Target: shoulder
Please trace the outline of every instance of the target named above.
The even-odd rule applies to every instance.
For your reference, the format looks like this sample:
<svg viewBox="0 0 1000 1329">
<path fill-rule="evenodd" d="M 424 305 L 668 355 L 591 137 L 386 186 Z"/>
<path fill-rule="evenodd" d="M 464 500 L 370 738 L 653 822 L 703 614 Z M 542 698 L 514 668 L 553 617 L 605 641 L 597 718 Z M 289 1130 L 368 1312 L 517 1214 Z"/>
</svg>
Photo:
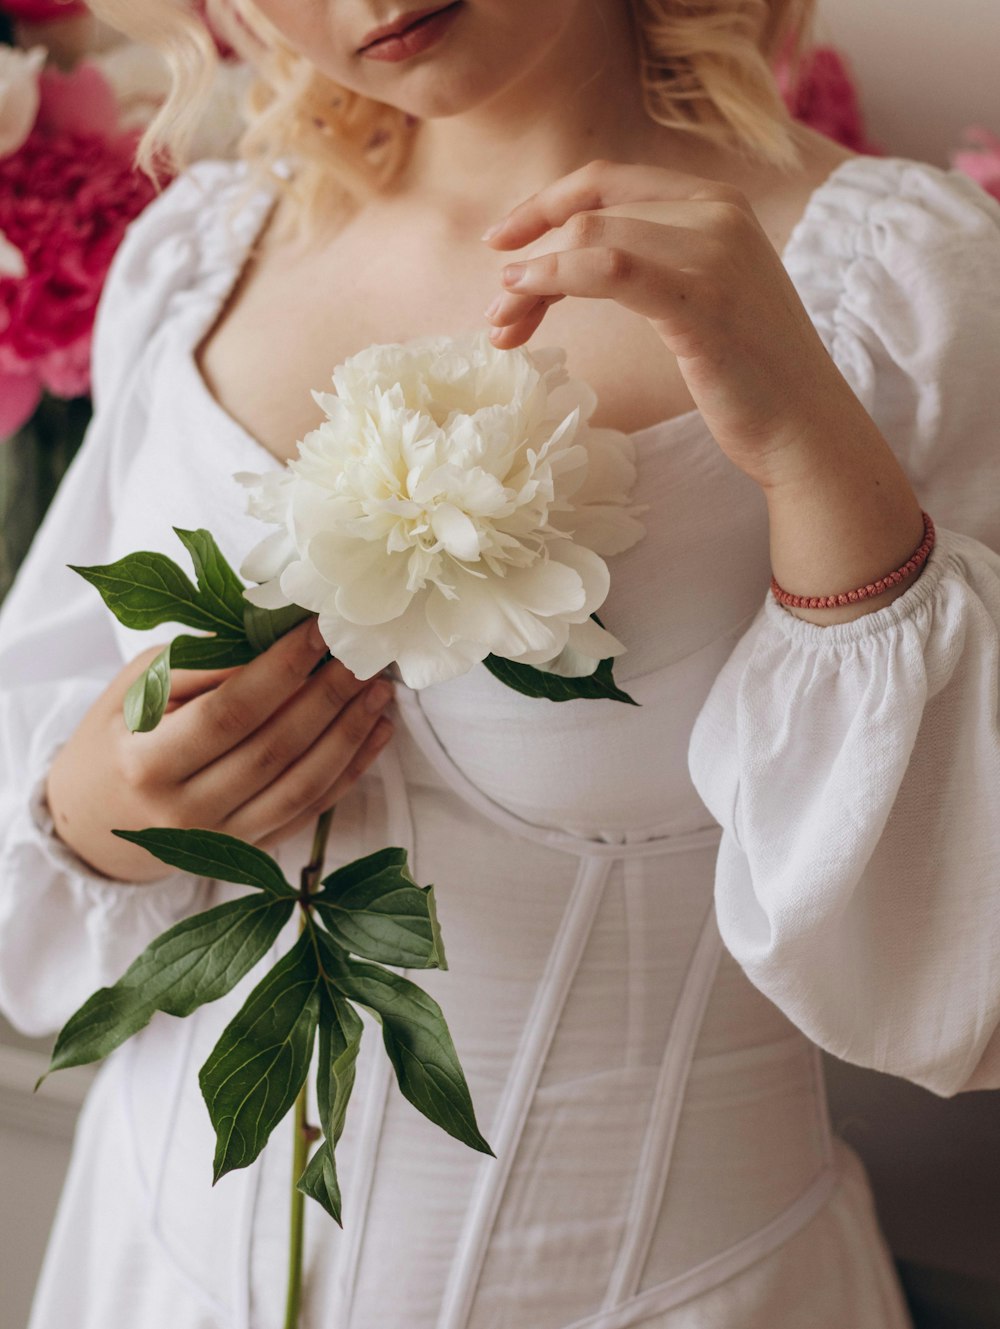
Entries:
<svg viewBox="0 0 1000 1329">
<path fill-rule="evenodd" d="M 852 265 L 895 273 L 915 264 L 931 271 L 973 248 L 988 262 L 1000 263 L 1000 203 L 967 175 L 912 158 L 857 155 L 841 161 L 813 193 L 800 222 L 792 233 L 785 258 L 790 275 L 807 291 L 816 286 L 832 287 L 831 279 Z"/>
<path fill-rule="evenodd" d="M 95 407 L 114 392 L 155 329 L 169 317 L 176 302 L 193 292 L 209 289 L 214 281 L 224 280 L 242 245 L 251 240 L 273 195 L 252 183 L 245 163 L 225 160 L 203 160 L 191 166 L 171 181 L 129 225 L 111 263 L 96 314 L 93 347 L 93 389 Z"/>
<path fill-rule="evenodd" d="M 862 348 L 903 368 L 906 355 L 918 352 L 913 340 L 917 329 L 937 343 L 965 337 L 978 321 L 977 335 L 996 332 L 1000 309 L 1000 204 L 972 179 L 959 172 L 908 158 L 855 156 L 841 162 L 813 194 L 784 254 L 784 263 L 825 343 L 847 372 L 864 380 Z"/>
<path fill-rule="evenodd" d="M 972 179 L 957 171 L 906 158 L 862 156 L 843 162 L 814 196 L 790 244 L 785 263 L 812 320 L 839 369 L 902 462 L 923 503 L 939 523 L 992 542 L 996 539 L 994 485 L 982 483 L 994 461 L 1000 407 L 1000 376 L 995 371 L 1000 340 L 1000 204 Z"/>
</svg>

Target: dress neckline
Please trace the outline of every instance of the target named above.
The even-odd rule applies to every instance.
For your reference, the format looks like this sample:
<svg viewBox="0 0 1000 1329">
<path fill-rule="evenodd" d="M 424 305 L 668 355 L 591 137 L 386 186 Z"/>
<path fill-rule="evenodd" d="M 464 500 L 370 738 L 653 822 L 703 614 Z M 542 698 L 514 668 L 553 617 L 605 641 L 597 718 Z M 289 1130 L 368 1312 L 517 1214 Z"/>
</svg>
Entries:
<svg viewBox="0 0 1000 1329">
<path fill-rule="evenodd" d="M 197 363 L 196 352 L 233 293 L 249 261 L 253 247 L 262 233 L 277 199 L 275 192 L 261 188 L 248 204 L 254 211 L 249 224 L 241 228 L 239 241 L 224 251 L 229 261 L 219 271 L 220 280 L 213 281 L 205 291 L 206 298 L 200 306 L 200 316 L 190 324 L 179 351 L 180 368 L 187 380 L 187 386 L 199 405 L 237 445 L 263 459 L 275 470 L 286 465 L 228 412 L 211 391 Z M 786 269 L 791 256 L 812 224 L 813 217 L 827 191 L 840 181 L 840 177 L 859 162 L 869 162 L 869 155 L 859 154 L 840 161 L 810 195 L 802 213 L 790 232 L 780 257 Z M 641 440 L 663 434 L 681 434 L 690 426 L 704 424 L 701 410 L 694 409 L 624 434 L 640 448 Z"/>
</svg>

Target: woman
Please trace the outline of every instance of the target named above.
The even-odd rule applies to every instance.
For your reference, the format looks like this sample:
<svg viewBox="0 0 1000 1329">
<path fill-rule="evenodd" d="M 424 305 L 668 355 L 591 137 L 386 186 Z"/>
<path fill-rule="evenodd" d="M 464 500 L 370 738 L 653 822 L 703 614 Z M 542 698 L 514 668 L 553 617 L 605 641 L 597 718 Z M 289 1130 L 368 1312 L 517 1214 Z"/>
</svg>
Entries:
<svg viewBox="0 0 1000 1329">
<path fill-rule="evenodd" d="M 817 1046 L 947 1093 L 1000 1085 L 996 800 L 1000 517 L 985 477 L 1000 413 L 996 373 L 983 373 L 1000 328 L 1000 208 L 963 178 L 910 160 L 859 158 L 788 122 L 766 64 L 808 5 L 646 0 L 462 0 L 424 18 L 366 0 L 237 0 L 227 34 L 263 72 L 245 152 L 278 174 L 207 162 L 181 176 L 130 230 L 102 299 L 95 355 L 96 420 L 0 617 L 5 747 L 0 1002 L 26 1032 L 50 1032 L 169 923 L 240 891 L 174 872 L 109 832 L 123 826 L 203 824 L 263 844 L 293 873 L 305 859 L 317 810 L 335 803 L 332 866 L 390 842 L 407 844 L 419 880 L 437 883 L 451 970 L 420 978 L 444 1006 L 495 1161 L 430 1128 L 397 1094 L 370 1031 L 339 1151 L 345 1230 L 309 1214 L 304 1325 L 618 1329 L 903 1329 L 909 1322 L 859 1160 L 829 1132 Z M 243 669 L 175 676 L 170 713 L 151 735 L 126 735 L 120 716 L 123 691 L 159 648 L 116 624 L 67 564 L 102 564 L 139 547 L 177 554 L 171 526 L 209 526 L 234 564 L 261 535 L 234 495 L 233 470 L 278 467 L 318 419 L 308 391 L 362 346 L 473 327 L 488 305 L 498 347 L 559 344 L 600 401 L 592 420 L 632 435 L 647 536 L 614 560 L 605 620 L 629 647 L 615 672 L 642 707 L 530 701 L 480 671 L 417 693 L 398 685 L 391 740 L 378 693 L 334 663 L 310 678 L 320 648 L 303 625 Z M 87 1102 L 30 1329 L 281 1324 L 291 1139 L 279 1129 L 256 1164 L 209 1187 L 212 1141 L 196 1072 L 261 970 L 183 1023 L 160 1017 L 107 1060 Z M 198 19 L 153 0 L 102 1 L 100 13 L 177 50 L 177 92 L 157 130 L 183 138 L 212 55 Z M 861 587 L 865 594 L 833 609 L 782 603 L 767 591 L 775 585 L 810 598 Z M 519 290 L 500 273 L 512 258 L 529 261 Z M 410 35 L 379 35 L 399 18 Z"/>
</svg>

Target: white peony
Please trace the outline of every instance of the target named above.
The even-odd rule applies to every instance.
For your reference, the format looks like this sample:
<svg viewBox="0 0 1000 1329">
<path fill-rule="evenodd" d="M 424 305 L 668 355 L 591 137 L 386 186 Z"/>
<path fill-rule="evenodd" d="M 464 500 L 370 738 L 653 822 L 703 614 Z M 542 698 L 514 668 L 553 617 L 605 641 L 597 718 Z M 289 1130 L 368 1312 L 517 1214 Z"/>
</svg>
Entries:
<svg viewBox="0 0 1000 1329">
<path fill-rule="evenodd" d="M 271 609 L 294 604 L 314 612 L 330 649 L 359 678 L 369 678 L 395 661 L 405 684 L 416 689 L 463 674 L 490 654 L 570 675 L 591 674 L 600 659 L 622 653 L 624 646 L 589 617 L 606 599 L 610 576 L 604 557 L 630 548 L 645 532 L 628 500 L 636 476 L 631 438 L 619 431 L 587 425 L 597 400 L 588 384 L 568 377 L 562 348 L 499 350 L 484 331 L 453 338 L 441 336 L 369 347 L 333 370 L 337 395 L 312 393 L 329 418 L 299 443 L 299 456 L 279 472 L 235 474 L 250 490 L 248 512 L 279 526 L 247 555 L 241 575 L 261 584 L 244 592 L 252 603 Z"/>
<path fill-rule="evenodd" d="M 27 51 L 0 44 L 0 157 L 6 157 L 18 151 L 30 133 L 35 123 L 39 107 L 39 76 L 48 55 L 44 47 L 36 46 Z"/>
</svg>

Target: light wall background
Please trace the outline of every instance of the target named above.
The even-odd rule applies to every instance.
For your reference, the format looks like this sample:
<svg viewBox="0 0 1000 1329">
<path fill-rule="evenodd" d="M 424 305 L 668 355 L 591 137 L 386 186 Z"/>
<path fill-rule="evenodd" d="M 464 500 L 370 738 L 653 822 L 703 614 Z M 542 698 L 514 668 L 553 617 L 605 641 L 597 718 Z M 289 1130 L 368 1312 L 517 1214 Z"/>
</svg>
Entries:
<svg viewBox="0 0 1000 1329">
<path fill-rule="evenodd" d="M 958 144 L 961 127 L 980 120 L 1000 136 L 1000 0 L 820 0 L 816 39 L 834 44 L 847 53 L 856 80 L 860 85 L 869 136 L 890 155 L 908 156 L 946 166 L 949 151 Z"/>
</svg>

